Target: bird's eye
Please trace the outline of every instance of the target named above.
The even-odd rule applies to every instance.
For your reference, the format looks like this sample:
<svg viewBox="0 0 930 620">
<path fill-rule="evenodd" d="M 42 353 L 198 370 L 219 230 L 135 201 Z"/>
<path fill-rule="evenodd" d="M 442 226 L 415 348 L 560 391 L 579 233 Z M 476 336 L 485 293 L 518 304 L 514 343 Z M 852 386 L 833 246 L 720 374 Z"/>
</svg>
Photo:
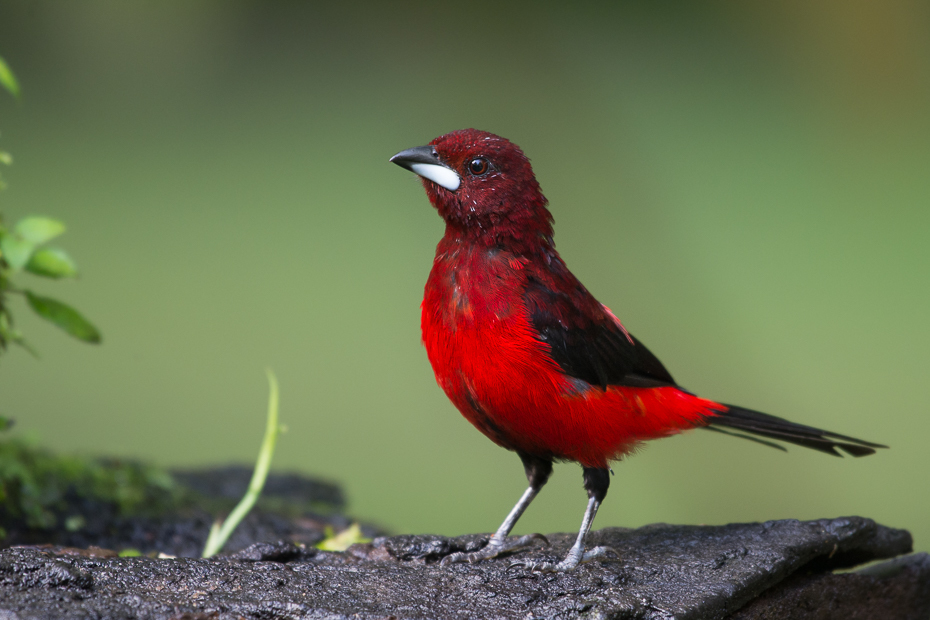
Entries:
<svg viewBox="0 0 930 620">
<path fill-rule="evenodd" d="M 483 158 L 479 157 L 471 160 L 468 165 L 470 173 L 477 176 L 485 174 L 490 168 L 489 162 Z"/>
</svg>

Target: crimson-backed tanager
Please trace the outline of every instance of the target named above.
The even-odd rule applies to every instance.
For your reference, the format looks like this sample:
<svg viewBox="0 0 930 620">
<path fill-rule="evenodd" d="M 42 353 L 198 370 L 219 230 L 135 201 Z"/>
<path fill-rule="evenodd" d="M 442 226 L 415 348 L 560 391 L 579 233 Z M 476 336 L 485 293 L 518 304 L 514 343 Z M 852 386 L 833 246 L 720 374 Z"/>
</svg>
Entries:
<svg viewBox="0 0 930 620">
<path fill-rule="evenodd" d="M 404 150 L 390 160 L 420 176 L 429 199 L 446 224 L 425 289 L 421 319 L 422 337 L 438 383 L 466 419 L 495 443 L 519 454 L 530 486 L 485 547 L 476 552 L 448 555 L 443 562 L 474 561 L 490 558 L 531 544 L 539 535 L 507 539 L 515 523 L 549 478 L 554 460 L 580 462 L 589 499 L 578 537 L 564 560 L 556 564 L 538 563 L 529 567 L 544 571 L 569 571 L 582 562 L 607 555 L 611 550 L 598 546 L 585 552 L 585 537 L 609 486 L 609 463 L 631 452 L 642 442 L 703 426 L 742 436 L 747 433 L 803 446 L 840 456 L 839 449 L 853 456 L 865 456 L 884 446 L 798 424 L 766 414 L 701 398 L 678 385 L 662 364 L 603 304 L 598 302 L 569 270 L 553 246 L 553 220 L 527 157 L 514 143 L 491 133 L 467 128 L 440 136 L 425 146 Z"/>
</svg>

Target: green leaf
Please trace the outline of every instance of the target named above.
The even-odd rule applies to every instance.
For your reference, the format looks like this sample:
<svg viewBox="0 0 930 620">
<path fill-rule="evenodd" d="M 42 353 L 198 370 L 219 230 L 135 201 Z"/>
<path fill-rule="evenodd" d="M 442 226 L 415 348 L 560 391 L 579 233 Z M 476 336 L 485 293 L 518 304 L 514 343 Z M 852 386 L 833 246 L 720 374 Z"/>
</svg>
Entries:
<svg viewBox="0 0 930 620">
<path fill-rule="evenodd" d="M 26 240 L 37 246 L 40 245 L 65 232 L 65 225 L 60 221 L 44 217 L 27 217 L 17 222 L 13 229 L 14 233 Z"/>
<path fill-rule="evenodd" d="M 12 155 L 8 152 L 4 151 L 0 151 L 0 163 L 7 165 L 12 165 L 13 161 Z"/>
<path fill-rule="evenodd" d="M 26 289 L 25 293 L 29 304 L 38 315 L 55 324 L 74 337 L 89 343 L 98 343 L 102 340 L 99 331 L 77 311 L 64 303 L 53 299 L 36 295 Z"/>
<path fill-rule="evenodd" d="M 35 244 L 22 238 L 20 235 L 7 233 L 0 238 L 0 255 L 4 258 L 11 269 L 16 270 L 22 269 L 28 262 L 35 249 Z"/>
<path fill-rule="evenodd" d="M 0 56 L 0 85 L 4 86 L 7 90 L 17 97 L 20 95 L 20 87 L 15 76 L 4 59 Z"/>
<path fill-rule="evenodd" d="M 327 537 L 322 541 L 314 545 L 319 549 L 326 551 L 335 551 L 342 552 L 346 550 L 353 544 L 371 542 L 371 539 L 366 538 L 362 533 L 358 523 L 354 523 L 338 534 L 335 535 L 331 527 L 327 527 L 326 532 Z"/>
<path fill-rule="evenodd" d="M 13 270 L 19 270 L 26 266 L 35 251 L 36 247 L 65 232 L 65 225 L 58 220 L 42 217 L 28 217 L 17 222 L 14 227 L 0 238 L 0 253 Z"/>
<path fill-rule="evenodd" d="M 74 277 L 78 274 L 76 265 L 69 255 L 63 250 L 58 248 L 45 248 L 37 251 L 32 255 L 25 267 L 26 270 L 34 274 L 56 279 L 68 277 Z"/>
</svg>

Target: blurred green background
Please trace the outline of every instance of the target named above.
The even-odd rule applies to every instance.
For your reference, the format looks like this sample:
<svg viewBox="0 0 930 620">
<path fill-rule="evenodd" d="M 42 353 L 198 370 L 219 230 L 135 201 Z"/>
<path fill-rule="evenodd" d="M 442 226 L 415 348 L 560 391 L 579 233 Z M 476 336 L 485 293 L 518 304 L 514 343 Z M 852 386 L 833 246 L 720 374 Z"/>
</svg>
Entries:
<svg viewBox="0 0 930 620">
<path fill-rule="evenodd" d="M 555 216 L 558 248 L 574 272 L 664 361 L 679 382 L 703 395 L 893 446 L 869 459 L 837 459 L 795 447 L 787 454 L 711 433 L 693 432 L 649 445 L 615 469 L 612 489 L 594 527 L 667 522 L 712 523 L 859 514 L 913 531 L 918 549 L 930 550 L 930 395 L 930 5 L 921 0 L 752 3 L 529 3 L 65 2 L 5 0 L 0 5 L 0 50 L 24 86 L 22 101 L 0 96 L 0 147 L 14 155 L 0 207 L 9 222 L 31 213 L 59 217 L 70 226 L 62 242 L 83 269 L 78 283 L 32 282 L 34 288 L 74 304 L 102 329 L 105 344 L 96 348 L 73 341 L 17 305 L 12 309 L 43 359 L 15 350 L 0 361 L 0 409 L 48 446 L 63 451 L 140 457 L 173 466 L 254 460 L 262 435 L 266 397 L 265 365 L 278 372 L 286 425 L 274 464 L 343 482 L 354 514 L 403 532 L 455 534 L 495 529 L 526 485 L 518 457 L 493 445 L 459 416 L 436 385 L 419 339 L 419 303 L 442 226 L 414 176 L 388 163 L 390 155 L 456 128 L 477 127 L 509 137 L 528 152 Z M 520 532 L 576 530 L 585 502 L 578 466 L 564 464 L 516 529 Z"/>
</svg>

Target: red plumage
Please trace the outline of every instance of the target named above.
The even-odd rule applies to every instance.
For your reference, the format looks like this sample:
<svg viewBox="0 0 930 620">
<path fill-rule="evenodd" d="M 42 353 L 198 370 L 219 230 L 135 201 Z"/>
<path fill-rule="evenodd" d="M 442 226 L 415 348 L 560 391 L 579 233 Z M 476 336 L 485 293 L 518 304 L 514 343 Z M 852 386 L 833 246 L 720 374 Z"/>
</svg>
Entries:
<svg viewBox="0 0 930 620">
<path fill-rule="evenodd" d="M 881 446 L 793 423 L 769 415 L 700 398 L 679 387 L 656 357 L 628 332 L 610 310 L 598 302 L 567 268 L 554 248 L 552 218 L 527 158 L 516 145 L 494 134 L 470 129 L 443 135 L 427 145 L 398 153 L 392 161 L 421 175 L 428 198 L 447 224 L 426 285 L 421 321 L 423 340 L 439 385 L 465 417 L 492 441 L 521 455 L 531 486 L 483 551 L 450 557 L 452 561 L 485 559 L 527 543 L 527 536 L 511 544 L 504 540 L 517 519 L 548 478 L 553 460 L 573 460 L 583 465 L 590 501 L 576 545 L 561 564 L 535 566 L 545 570 L 568 570 L 585 560 L 605 555 L 601 548 L 584 553 L 584 536 L 609 485 L 608 463 L 633 450 L 641 442 L 667 436 L 692 428 L 713 425 L 799 444 L 838 455 L 837 448 L 859 457 Z"/>
<path fill-rule="evenodd" d="M 530 278 L 545 278 L 547 268 L 541 255 L 521 256 L 474 241 L 463 241 L 451 225 L 438 248 L 422 306 L 422 330 L 425 346 L 439 385 L 468 420 L 501 447 L 543 457 L 572 460 L 589 467 L 606 468 L 609 460 L 618 458 L 642 441 L 666 436 L 706 423 L 704 418 L 725 407 L 670 386 L 653 388 L 609 386 L 604 390 L 565 374 L 552 357 L 550 347 L 533 327 L 523 293 Z M 582 287 L 574 286 L 568 290 L 570 300 L 600 320 L 610 316 Z"/>
</svg>

